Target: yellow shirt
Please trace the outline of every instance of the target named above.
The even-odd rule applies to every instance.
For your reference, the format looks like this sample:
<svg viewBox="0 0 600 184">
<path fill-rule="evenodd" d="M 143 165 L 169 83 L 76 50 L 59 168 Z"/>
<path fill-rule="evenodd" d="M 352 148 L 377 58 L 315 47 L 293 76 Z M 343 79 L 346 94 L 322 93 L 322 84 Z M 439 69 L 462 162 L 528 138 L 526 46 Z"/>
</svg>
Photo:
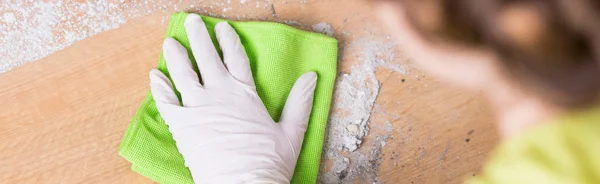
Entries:
<svg viewBox="0 0 600 184">
<path fill-rule="evenodd" d="M 472 184 L 563 184 L 600 184 L 600 107 L 593 110 L 581 113 L 575 113 L 559 118 L 548 124 L 533 129 L 519 136 L 507 140 L 498 147 L 491 159 L 484 168 L 483 175 L 472 179 L 465 183 Z"/>
</svg>

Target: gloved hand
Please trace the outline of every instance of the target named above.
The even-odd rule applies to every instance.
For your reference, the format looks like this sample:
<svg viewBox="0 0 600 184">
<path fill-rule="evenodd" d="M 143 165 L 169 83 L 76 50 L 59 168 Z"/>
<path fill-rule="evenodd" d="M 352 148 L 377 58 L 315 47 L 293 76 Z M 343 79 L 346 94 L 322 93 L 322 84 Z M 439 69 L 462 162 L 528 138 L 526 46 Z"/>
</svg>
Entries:
<svg viewBox="0 0 600 184">
<path fill-rule="evenodd" d="M 164 41 L 163 52 L 169 72 L 176 87 L 181 94 L 182 105 L 179 101 L 169 80 L 163 73 L 156 69 L 150 70 L 150 80 L 151 90 L 159 112 L 169 127 L 179 151 L 183 156 L 186 165 L 190 170 L 195 183 L 289 183 L 293 175 L 310 115 L 317 76 L 314 72 L 305 73 L 296 81 L 289 95 L 279 123 L 274 122 L 257 94 L 247 55 L 235 30 L 227 22 L 217 23 L 215 30 L 223 55 L 224 65 L 212 43 L 203 21 L 198 15 L 191 14 L 186 17 L 185 26 L 191 46 L 192 53 L 196 59 L 202 80 L 202 84 L 193 68 L 185 48 L 174 39 L 168 38 Z"/>
</svg>

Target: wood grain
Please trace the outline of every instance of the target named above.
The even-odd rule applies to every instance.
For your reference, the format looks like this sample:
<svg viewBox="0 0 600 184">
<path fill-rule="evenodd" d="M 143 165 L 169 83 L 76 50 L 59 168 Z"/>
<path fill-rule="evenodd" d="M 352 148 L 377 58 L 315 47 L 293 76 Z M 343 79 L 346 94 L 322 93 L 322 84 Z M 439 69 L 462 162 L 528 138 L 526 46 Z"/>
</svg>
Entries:
<svg viewBox="0 0 600 184">
<path fill-rule="evenodd" d="M 155 64 L 160 48 L 165 29 L 151 22 L 157 17 L 149 17 L 129 24 L 117 30 L 106 32 L 77 43 L 63 51 L 57 52 L 42 60 L 24 65 L 4 74 L 0 75 L 0 123 L 0 151 L 0 181 L 11 183 L 133 183 L 150 181 L 130 171 L 130 164 L 117 155 L 117 150 L 121 139 L 130 120 L 149 88 L 147 73 Z"/>
<path fill-rule="evenodd" d="M 88 38 L 38 61 L 26 64 L 0 75 L 0 160 L 0 183 L 151 183 L 153 182 L 130 170 L 131 165 L 117 154 L 118 147 L 128 124 L 149 88 L 147 72 L 156 65 L 166 26 L 158 21 L 172 12 L 160 12 L 130 20 L 120 28 Z M 376 140 L 374 136 L 384 131 L 386 117 L 392 120 L 393 130 L 387 144 L 383 149 L 378 170 L 380 180 L 384 183 L 459 183 L 466 177 L 476 174 L 497 140 L 492 116 L 484 101 L 475 93 L 464 92 L 450 86 L 446 86 L 412 68 L 411 63 L 406 64 L 412 70 L 408 76 L 384 70 L 378 72 L 377 77 L 382 85 L 376 108 L 389 114 L 380 113 L 372 117 L 371 132 L 364 145 Z M 245 15 L 243 19 L 258 19 L 272 21 L 295 20 L 299 28 L 310 29 L 310 25 L 321 22 L 329 22 L 334 28 L 342 49 L 358 39 L 383 40 L 388 36 L 376 20 L 366 1 L 320 0 L 299 7 L 297 3 L 281 3 L 276 5 L 277 17 L 273 17 L 270 9 L 256 10 L 234 5 L 230 14 Z M 343 51 L 340 66 L 341 71 L 347 70 L 350 65 L 359 61 L 348 51 Z M 364 183 L 358 178 L 355 183 Z"/>
</svg>

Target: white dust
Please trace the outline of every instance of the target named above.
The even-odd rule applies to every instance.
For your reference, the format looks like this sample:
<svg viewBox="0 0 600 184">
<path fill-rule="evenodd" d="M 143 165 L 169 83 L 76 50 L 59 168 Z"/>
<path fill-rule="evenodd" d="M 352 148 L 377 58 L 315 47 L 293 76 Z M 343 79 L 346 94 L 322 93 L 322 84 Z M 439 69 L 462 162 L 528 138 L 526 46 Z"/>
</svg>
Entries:
<svg viewBox="0 0 600 184">
<path fill-rule="evenodd" d="M 331 25 L 326 22 L 322 22 L 317 24 L 312 25 L 312 30 L 316 32 L 322 33 L 331 37 L 334 37 L 334 30 Z"/>
<path fill-rule="evenodd" d="M 392 125 L 387 120 L 384 134 L 370 136 L 377 140 L 369 145 L 363 145 L 364 138 L 369 135 L 369 125 L 374 113 L 374 108 L 381 85 L 377 79 L 376 74 L 377 70 L 383 68 L 404 75 L 408 72 L 395 61 L 396 43 L 384 43 L 363 39 L 358 39 L 345 48 L 346 53 L 355 53 L 355 55 L 342 56 L 355 58 L 358 63 L 354 64 L 348 73 L 341 73 L 338 77 L 334 93 L 332 111 L 328 125 L 328 133 L 324 151 L 324 158 L 333 161 L 333 165 L 329 171 L 325 171 L 326 166 L 322 165 L 320 175 L 320 183 L 351 183 L 357 178 L 363 179 L 370 183 L 379 182 L 377 175 L 377 169 L 382 148 L 387 144 L 387 139 L 392 129 Z"/>
</svg>

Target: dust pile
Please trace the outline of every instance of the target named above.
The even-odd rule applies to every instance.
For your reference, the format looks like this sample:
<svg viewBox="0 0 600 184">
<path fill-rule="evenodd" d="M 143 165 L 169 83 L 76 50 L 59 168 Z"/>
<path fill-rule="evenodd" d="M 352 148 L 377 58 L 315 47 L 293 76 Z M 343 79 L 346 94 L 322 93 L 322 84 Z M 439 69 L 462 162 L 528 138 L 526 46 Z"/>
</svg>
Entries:
<svg viewBox="0 0 600 184">
<path fill-rule="evenodd" d="M 356 58 L 357 63 L 351 66 L 349 71 L 340 73 L 336 82 L 333 98 L 333 104 L 328 125 L 328 133 L 324 148 L 323 159 L 329 160 L 333 162 L 330 168 L 323 162 L 319 176 L 319 183 L 352 183 L 358 178 L 368 183 L 381 183 L 377 177 L 377 170 L 382 148 L 386 145 L 389 134 L 393 129 L 392 124 L 386 121 L 385 133 L 381 135 L 371 135 L 374 140 L 368 145 L 363 144 L 364 140 L 369 134 L 369 124 L 374 113 L 374 109 L 381 85 L 377 79 L 376 74 L 377 70 L 383 68 L 406 75 L 407 71 L 399 64 L 395 63 L 396 44 L 392 41 L 383 43 L 362 39 L 357 39 L 344 48 L 345 53 L 356 53 L 352 55 L 342 56 Z M 325 27 L 331 27 L 320 23 L 313 26 L 313 30 L 328 34 L 330 29 L 317 29 Z"/>
<path fill-rule="evenodd" d="M 108 30 L 116 29 L 130 19 L 160 12 L 173 12 L 187 10 L 194 10 L 208 14 L 208 10 L 215 11 L 220 10 L 221 14 L 209 14 L 216 17 L 226 17 L 225 13 L 232 8 L 226 8 L 232 1 L 211 2 L 200 7 L 193 6 L 203 0 L 192 0 L 184 7 L 182 1 L 160 0 L 139 0 L 87 1 L 72 1 L 56 0 L 50 1 L 28 0 L 16 0 L 14 1 L 3 1 L 0 7 L 0 74 L 24 63 L 37 60 L 47 56 L 52 53 L 63 49 L 76 42 Z M 256 7 L 267 7 L 269 2 L 256 1 Z M 162 17 L 161 23 L 167 25 L 169 16 Z M 245 0 L 234 3 L 247 4 Z"/>
<path fill-rule="evenodd" d="M 40 59 L 75 42 L 103 31 L 117 28 L 125 22 L 123 14 L 119 11 L 114 11 L 119 8 L 118 3 L 98 2 L 93 2 L 83 3 L 77 2 L 49 1 L 17 1 L 13 3 L 7 3 L 0 7 L 0 12 L 4 12 L 0 21 L 0 73 L 25 62 Z"/>
<path fill-rule="evenodd" d="M 315 24 L 311 26 L 312 30 L 316 32 L 322 33 L 328 36 L 333 37 L 334 37 L 334 30 L 331 25 L 325 22 L 320 22 L 322 23 Z"/>
</svg>

